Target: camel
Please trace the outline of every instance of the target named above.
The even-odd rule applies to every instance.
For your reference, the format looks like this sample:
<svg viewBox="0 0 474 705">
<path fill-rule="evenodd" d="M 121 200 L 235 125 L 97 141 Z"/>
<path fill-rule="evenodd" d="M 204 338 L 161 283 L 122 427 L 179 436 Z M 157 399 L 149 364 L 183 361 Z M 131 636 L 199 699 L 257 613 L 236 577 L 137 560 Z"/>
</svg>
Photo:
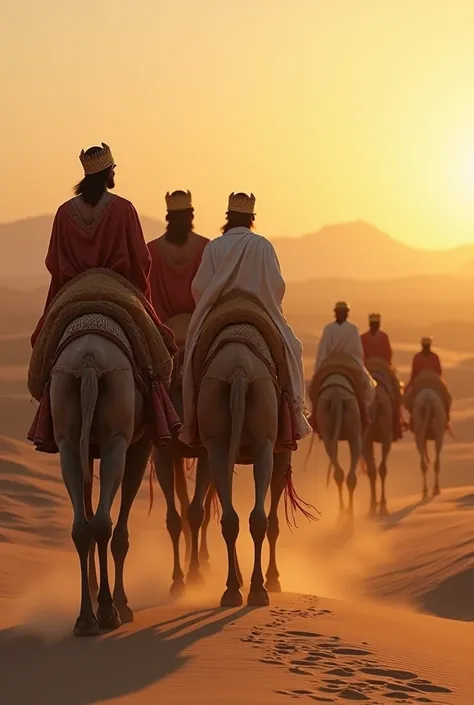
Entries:
<svg viewBox="0 0 474 705">
<path fill-rule="evenodd" d="M 379 516 L 388 516 L 385 486 L 387 471 L 387 459 L 392 446 L 394 421 L 393 416 L 393 403 L 389 393 L 381 380 L 374 376 L 378 383 L 375 391 L 375 395 L 370 414 L 371 422 L 365 431 L 362 443 L 362 456 L 366 465 L 371 487 L 371 503 L 369 513 L 373 516 L 377 510 L 377 469 L 374 451 L 374 443 L 379 442 L 381 446 L 382 456 L 378 471 L 381 483 L 381 493 L 379 509 Z"/>
<path fill-rule="evenodd" d="M 278 431 L 279 403 L 275 382 L 267 365 L 244 344 L 229 341 L 216 352 L 200 383 L 197 404 L 197 417 L 201 440 L 207 451 L 211 481 L 215 488 L 222 508 L 221 528 L 227 549 L 228 567 L 227 588 L 221 598 L 221 607 L 242 606 L 242 580 L 236 559 L 236 542 L 239 532 L 239 518 L 232 503 L 232 490 L 234 467 L 242 447 L 250 448 L 253 465 L 255 489 L 255 504 L 250 516 L 250 530 L 254 544 L 254 563 L 247 603 L 256 607 L 270 604 L 269 593 L 281 591 L 276 560 L 276 542 L 279 534 L 278 505 L 286 483 L 286 472 L 291 460 L 291 451 L 274 452 Z M 270 556 L 265 585 L 262 569 L 262 546 L 266 535 L 269 542 Z M 268 518 L 265 509 L 265 500 L 270 487 L 271 505 Z"/>
<path fill-rule="evenodd" d="M 200 570 L 201 565 L 207 566 L 209 558 L 207 546 L 207 529 L 210 519 L 214 490 L 210 486 L 208 460 L 205 448 L 191 448 L 180 442 L 178 438 L 173 438 L 168 446 L 154 449 L 153 464 L 157 477 L 165 498 L 167 508 L 166 519 L 167 528 L 172 542 L 174 565 L 170 595 L 179 595 L 185 590 L 184 575 L 181 565 L 179 544 L 181 532 L 183 531 L 186 545 L 185 563 L 188 567 L 187 582 L 199 586 L 203 581 Z M 182 419 L 182 380 L 181 376 L 182 358 L 181 355 L 174 370 L 170 391 L 170 398 L 177 413 Z M 185 465 L 185 459 L 197 459 L 195 489 L 193 498 L 190 503 L 187 488 Z M 181 513 L 177 511 L 175 500 L 175 487 L 180 505 Z M 200 550 L 199 548 L 199 532 L 202 527 Z"/>
<path fill-rule="evenodd" d="M 447 424 L 447 415 L 442 399 L 436 391 L 427 387 L 421 389 L 416 395 L 413 406 L 412 418 L 416 444 L 421 460 L 420 465 L 423 477 L 423 499 L 428 499 L 427 472 L 430 461 L 427 452 L 427 440 L 434 438 L 436 456 L 434 466 L 435 480 L 433 490 L 433 497 L 440 494 L 439 480 L 440 466 L 440 458 L 444 440 L 444 435 Z"/>
<path fill-rule="evenodd" d="M 316 408 L 316 421 L 319 432 L 330 460 L 328 471 L 328 483 L 332 467 L 334 470 L 334 477 L 339 493 L 339 510 L 344 512 L 343 488 L 345 473 L 338 460 L 338 441 L 345 437 L 348 441 L 350 450 L 350 467 L 346 481 L 349 493 L 348 513 L 353 517 L 353 497 L 357 482 L 356 469 L 361 456 L 362 448 L 362 427 L 359 407 L 357 399 L 347 378 L 339 373 L 329 374 L 324 381 L 318 396 Z"/>
<path fill-rule="evenodd" d="M 54 436 L 59 452 L 62 476 L 71 500 L 74 515 L 72 530 L 72 538 L 79 556 L 81 571 L 81 605 L 74 629 L 75 636 L 92 636 L 98 634 L 100 629 L 112 630 L 133 619 L 133 613 L 129 607 L 123 580 L 124 566 L 129 547 L 128 536 L 128 519 L 132 505 L 141 484 L 151 451 L 152 441 L 145 432 L 144 415 L 144 400 L 135 382 L 132 366 L 126 354 L 112 340 L 94 333 L 87 333 L 70 341 L 62 350 L 52 371 L 50 394 Z M 100 447 L 100 496 L 95 514 L 92 508 L 92 473 L 93 463 L 90 459 L 90 445 Z M 95 588 L 95 569 L 91 570 L 90 583 L 88 572 L 88 556 L 93 564 L 94 543 L 98 546 L 100 577 L 97 617 L 94 613 L 92 599 Z M 115 565 L 115 584 L 112 596 L 109 584 L 107 561 L 108 545 L 111 538 L 111 549 Z M 121 486 L 121 501 L 118 519 L 112 536 L 111 505 Z"/>
</svg>

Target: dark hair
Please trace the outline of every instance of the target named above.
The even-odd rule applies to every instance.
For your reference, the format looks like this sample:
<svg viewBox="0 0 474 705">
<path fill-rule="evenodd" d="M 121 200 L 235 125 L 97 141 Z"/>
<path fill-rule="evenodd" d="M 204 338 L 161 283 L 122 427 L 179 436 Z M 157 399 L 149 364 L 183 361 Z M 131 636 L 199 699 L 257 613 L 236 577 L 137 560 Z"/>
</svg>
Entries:
<svg viewBox="0 0 474 705">
<path fill-rule="evenodd" d="M 167 241 L 177 245 L 183 245 L 187 242 L 189 233 L 193 231 L 194 227 L 193 223 L 194 219 L 194 209 L 192 208 L 176 211 L 169 211 L 166 216 L 167 226 L 165 233 L 165 238 Z M 172 192 L 171 196 L 184 196 L 188 195 L 183 191 L 177 190 Z"/>
<path fill-rule="evenodd" d="M 240 227 L 244 227 L 252 230 L 254 226 L 255 216 L 254 214 L 248 214 L 232 211 L 228 211 L 226 215 L 226 223 L 221 227 L 221 231 L 223 234 L 233 228 Z"/>
<path fill-rule="evenodd" d="M 86 175 L 73 189 L 75 195 L 80 196 L 86 205 L 94 206 L 97 204 L 107 189 L 110 173 L 110 166 L 108 168 L 94 174 Z M 102 147 L 93 146 L 85 152 L 86 155 L 91 156 L 102 151 Z"/>
</svg>

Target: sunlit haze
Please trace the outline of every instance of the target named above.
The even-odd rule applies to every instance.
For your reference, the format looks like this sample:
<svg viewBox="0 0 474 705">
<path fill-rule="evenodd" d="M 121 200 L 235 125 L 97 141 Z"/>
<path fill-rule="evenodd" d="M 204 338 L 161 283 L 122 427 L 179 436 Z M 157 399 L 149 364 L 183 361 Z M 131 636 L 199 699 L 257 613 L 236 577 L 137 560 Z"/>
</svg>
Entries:
<svg viewBox="0 0 474 705">
<path fill-rule="evenodd" d="M 198 230 L 207 235 L 215 235 L 222 221 L 229 191 L 253 191 L 257 196 L 258 230 L 267 236 L 302 235 L 329 223 L 365 219 L 395 237 L 418 247 L 446 247 L 474 240 L 474 96 L 471 86 L 474 69 L 474 3 L 470 0 L 267 0 L 183 0 L 176 2 L 157 0 L 84 0 L 80 3 L 26 0 L 2 6 L 0 53 L 2 72 L 0 222 L 54 211 L 80 177 L 79 150 L 103 140 L 111 145 L 117 164 L 117 192 L 132 200 L 141 214 L 164 218 L 164 193 L 169 189 L 188 188 L 193 192 Z"/>
</svg>

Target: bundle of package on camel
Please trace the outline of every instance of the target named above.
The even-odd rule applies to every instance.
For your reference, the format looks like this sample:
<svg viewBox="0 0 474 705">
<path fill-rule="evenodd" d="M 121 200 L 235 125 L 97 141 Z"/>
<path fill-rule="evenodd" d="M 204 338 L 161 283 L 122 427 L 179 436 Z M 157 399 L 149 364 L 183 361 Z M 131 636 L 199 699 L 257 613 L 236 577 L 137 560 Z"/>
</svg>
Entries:
<svg viewBox="0 0 474 705">
<path fill-rule="evenodd" d="M 314 375 L 309 386 L 308 395 L 312 407 L 311 422 L 314 431 L 321 437 L 316 421 L 318 401 L 321 395 L 329 384 L 334 387 L 334 380 L 328 379 L 334 375 L 340 376 L 340 383 L 346 390 L 355 395 L 358 405 L 363 429 L 367 422 L 367 416 L 364 401 L 364 384 L 363 371 L 358 361 L 349 355 L 336 353 L 332 355 L 324 361 Z M 341 436 L 338 440 L 344 441 L 348 439 L 342 430 Z"/>
<path fill-rule="evenodd" d="M 250 348 L 254 354 L 266 364 L 272 375 L 279 399 L 279 424 L 277 444 L 274 449 L 276 453 L 285 450 L 296 450 L 298 437 L 293 410 L 290 400 L 289 389 L 289 377 L 283 341 L 275 325 L 258 300 L 246 292 L 233 291 L 229 295 L 222 297 L 218 304 L 211 310 L 206 319 L 192 358 L 192 364 L 195 394 L 197 400 L 200 383 L 215 356 L 225 344 L 231 342 L 242 343 Z M 243 445 L 238 452 L 237 464 L 252 464 L 248 448 Z M 200 444 L 196 410 L 194 407 L 192 430 L 192 444 Z"/>
<path fill-rule="evenodd" d="M 95 268 L 78 275 L 62 288 L 46 310 L 44 323 L 32 351 L 28 375 L 28 388 L 32 396 L 40 405 L 28 436 L 38 449 L 44 452 L 58 452 L 53 435 L 49 394 L 51 374 L 60 353 L 73 340 L 88 333 L 98 334 L 111 340 L 120 347 L 130 360 L 137 386 L 146 401 L 146 419 L 148 428 L 154 443 L 158 445 L 166 444 L 170 439 L 171 431 L 178 428 L 180 423 L 165 391 L 170 382 L 173 366 L 172 352 L 175 348 L 171 332 L 159 331 L 148 312 L 150 306 L 143 295 L 122 276 L 110 270 Z M 72 370 L 61 370 L 73 374 Z"/>
<path fill-rule="evenodd" d="M 402 430 L 404 422 L 402 416 L 402 403 L 404 387 L 403 383 L 398 377 L 396 369 L 386 359 L 374 357 L 366 361 L 366 366 L 371 375 L 376 381 L 387 393 L 392 403 L 393 434 L 392 441 L 396 441 L 402 438 Z M 382 443 L 384 439 L 380 429 L 375 422 L 373 430 L 372 440 L 378 443 Z"/>
<path fill-rule="evenodd" d="M 422 370 L 414 379 L 410 385 L 406 390 L 403 399 L 403 404 L 411 416 L 410 423 L 410 430 L 414 432 L 413 421 L 413 411 L 418 395 L 425 390 L 431 390 L 436 393 L 442 403 L 446 415 L 447 425 L 447 431 L 451 430 L 449 422 L 452 402 L 452 398 L 445 380 L 433 370 Z M 435 440 L 435 435 L 429 423 L 427 430 L 427 440 Z"/>
</svg>

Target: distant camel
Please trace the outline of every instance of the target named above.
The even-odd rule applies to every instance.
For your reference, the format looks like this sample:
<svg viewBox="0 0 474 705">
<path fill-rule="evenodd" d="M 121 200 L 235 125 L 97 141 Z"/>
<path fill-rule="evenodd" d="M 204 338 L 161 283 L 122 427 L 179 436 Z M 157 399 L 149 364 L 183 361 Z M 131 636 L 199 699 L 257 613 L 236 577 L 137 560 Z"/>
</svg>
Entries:
<svg viewBox="0 0 474 705">
<path fill-rule="evenodd" d="M 345 376 L 340 373 L 329 374 L 322 384 L 318 397 L 316 407 L 316 421 L 319 432 L 330 460 L 328 471 L 328 483 L 332 467 L 334 470 L 334 478 L 339 490 L 339 507 L 342 512 L 345 508 L 343 497 L 343 486 L 345 478 L 345 473 L 338 460 L 338 442 L 343 439 L 347 439 L 350 450 L 350 467 L 346 481 L 349 493 L 349 503 L 348 508 L 349 514 L 353 517 L 353 497 L 357 482 L 356 471 L 362 453 L 362 426 L 359 405 L 351 385 Z"/>
<path fill-rule="evenodd" d="M 371 503 L 369 513 L 375 514 L 378 506 L 376 486 L 377 482 L 377 468 L 375 459 L 374 448 L 375 443 L 381 443 L 382 456 L 378 472 L 381 483 L 381 495 L 379 511 L 380 517 L 388 514 L 385 490 L 385 484 L 387 473 L 387 459 L 392 446 L 394 422 L 393 415 L 393 402 L 386 388 L 376 374 L 372 374 L 378 383 L 375 392 L 375 396 L 370 410 L 371 424 L 365 429 L 362 446 L 363 458 L 366 465 L 371 487 Z"/>
<path fill-rule="evenodd" d="M 434 440 L 436 453 L 434 466 L 435 480 L 433 491 L 433 497 L 440 494 L 439 480 L 440 466 L 440 458 L 444 440 L 444 435 L 447 425 L 447 414 L 442 399 L 436 391 L 427 387 L 418 392 L 414 400 L 412 416 L 415 439 L 421 461 L 420 465 L 423 476 L 423 498 L 428 499 L 427 472 L 430 462 L 427 450 L 427 440 Z"/>
<path fill-rule="evenodd" d="M 132 366 L 127 356 L 118 345 L 104 336 L 89 333 L 73 339 L 62 350 L 53 369 L 50 392 L 54 437 L 59 450 L 62 475 L 73 506 L 74 515 L 72 537 L 80 559 L 81 571 L 81 608 L 74 630 L 75 636 L 91 636 L 99 633 L 99 629 L 117 629 L 121 623 L 133 620 L 123 583 L 124 564 L 128 551 L 128 519 L 132 505 L 141 484 L 152 446 L 151 439 L 145 434 L 144 415 L 144 400 L 135 382 Z M 93 556 L 94 541 L 98 548 L 100 571 L 97 619 L 94 614 L 88 572 L 88 556 Z M 95 515 L 92 508 L 92 464 L 90 460 L 90 445 L 97 445 L 101 451 L 100 472 L 100 497 Z M 109 586 L 107 558 L 109 541 L 112 536 L 111 548 L 115 564 L 115 584 L 113 598 Z M 120 509 L 115 529 L 112 535 L 111 506 L 120 486 L 122 490 Z M 91 572 L 91 588 L 95 591 L 95 568 Z"/>
<path fill-rule="evenodd" d="M 227 546 L 228 564 L 227 588 L 221 599 L 221 606 L 237 606 L 242 604 L 242 582 L 236 561 L 236 542 L 239 532 L 239 518 L 233 506 L 232 491 L 234 469 L 241 447 L 249 448 L 253 462 L 253 472 L 255 487 L 255 505 L 250 515 L 250 529 L 255 549 L 254 564 L 248 599 L 248 605 L 269 605 L 269 592 L 281 590 L 276 562 L 275 546 L 279 534 L 278 505 L 285 486 L 286 472 L 291 459 L 291 451 L 273 454 L 278 432 L 279 406 L 274 380 L 266 364 L 245 345 L 237 342 L 228 342 L 216 352 L 200 384 L 197 406 L 198 425 L 202 442 L 207 450 L 211 480 L 216 489 L 222 509 L 222 533 Z M 265 586 L 261 562 L 262 546 L 267 535 L 270 547 L 270 557 Z M 265 501 L 269 487 L 271 492 L 271 505 L 268 519 L 265 509 Z"/>
</svg>

